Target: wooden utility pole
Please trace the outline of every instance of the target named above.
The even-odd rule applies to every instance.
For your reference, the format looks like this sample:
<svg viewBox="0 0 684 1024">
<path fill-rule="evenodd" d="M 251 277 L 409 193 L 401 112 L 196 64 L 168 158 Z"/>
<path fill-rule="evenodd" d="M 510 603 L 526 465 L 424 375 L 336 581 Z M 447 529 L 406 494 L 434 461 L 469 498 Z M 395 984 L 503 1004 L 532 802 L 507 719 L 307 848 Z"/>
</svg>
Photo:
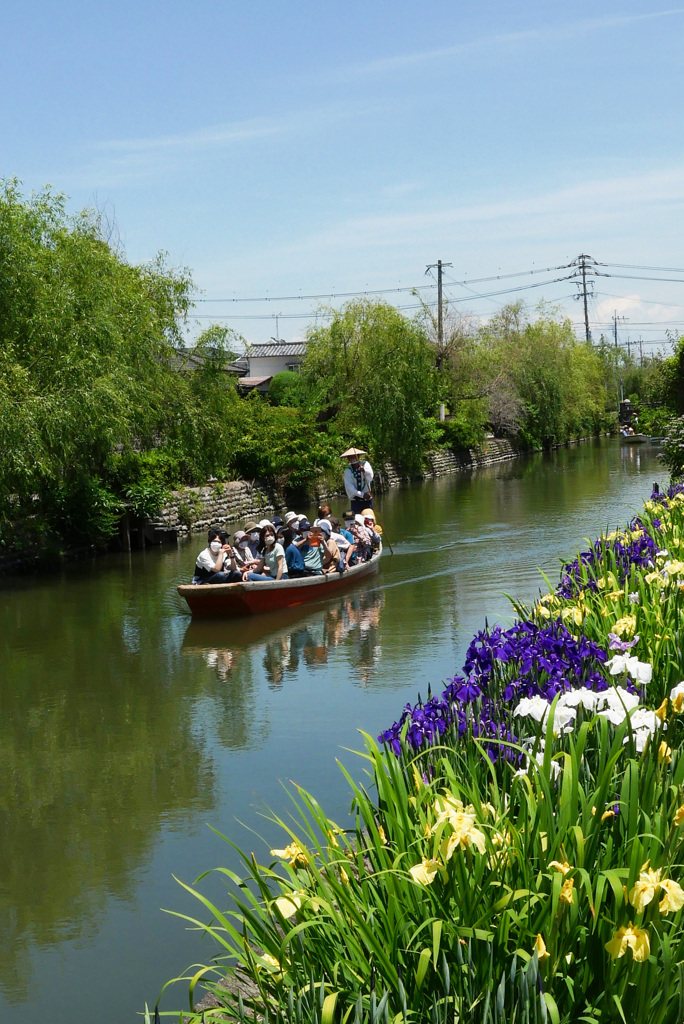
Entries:
<svg viewBox="0 0 684 1024">
<path fill-rule="evenodd" d="M 426 273 L 436 268 L 437 272 L 438 305 L 437 314 L 437 354 L 436 365 L 438 370 L 441 371 L 443 363 L 444 354 L 443 335 L 443 311 L 442 288 L 442 276 L 443 268 L 452 266 L 452 263 L 443 263 L 441 259 L 435 264 L 427 266 Z"/>
</svg>

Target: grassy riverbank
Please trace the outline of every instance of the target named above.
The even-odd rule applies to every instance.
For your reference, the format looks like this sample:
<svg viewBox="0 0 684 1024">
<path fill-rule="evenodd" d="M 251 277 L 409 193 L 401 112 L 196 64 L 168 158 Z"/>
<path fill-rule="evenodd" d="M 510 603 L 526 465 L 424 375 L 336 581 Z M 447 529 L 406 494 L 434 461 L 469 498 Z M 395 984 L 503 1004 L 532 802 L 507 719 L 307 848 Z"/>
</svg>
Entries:
<svg viewBox="0 0 684 1024">
<path fill-rule="evenodd" d="M 265 1011 L 278 1020 L 514 1020 L 666 1022 L 681 1020 L 684 971 L 683 871 L 684 843 L 684 727 L 680 615 L 684 598 L 684 487 L 654 497 L 629 528 L 602 538 L 563 572 L 561 580 L 529 608 L 519 607 L 515 626 L 478 633 L 468 650 L 464 667 L 441 694 L 411 707 L 381 736 L 382 747 L 366 737 L 365 785 L 348 778 L 355 816 L 354 828 L 338 828 L 313 796 L 295 787 L 293 820 L 276 819 L 283 829 L 282 848 L 244 856 L 244 879 L 229 871 L 230 908 L 225 912 L 201 897 L 220 961 L 193 977 L 234 975 L 240 987 L 249 979 L 250 1000 L 218 995 L 222 1013 L 244 1018 Z"/>
</svg>

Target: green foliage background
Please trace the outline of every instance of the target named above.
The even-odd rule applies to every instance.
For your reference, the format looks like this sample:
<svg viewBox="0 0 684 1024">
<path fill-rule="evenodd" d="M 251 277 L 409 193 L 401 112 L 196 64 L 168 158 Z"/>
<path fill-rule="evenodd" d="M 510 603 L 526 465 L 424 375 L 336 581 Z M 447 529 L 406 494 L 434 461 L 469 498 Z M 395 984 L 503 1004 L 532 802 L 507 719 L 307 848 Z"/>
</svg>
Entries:
<svg viewBox="0 0 684 1024">
<path fill-rule="evenodd" d="M 444 334 L 440 345 L 432 311 L 425 305 L 412 320 L 390 304 L 359 298 L 338 309 L 323 309 L 309 335 L 302 372 L 276 374 L 269 395 L 240 398 L 229 364 L 245 341 L 217 323 L 205 329 L 189 351 L 184 345 L 194 286 L 188 270 L 170 267 L 164 253 L 146 265 L 135 266 L 108 240 L 106 226 L 95 211 L 69 216 L 64 197 L 46 190 L 25 199 L 15 179 L 0 186 L 0 547 L 61 545 L 102 540 L 115 534 L 124 508 L 152 517 L 175 485 L 204 483 L 208 477 L 261 479 L 285 491 L 310 492 L 320 475 L 340 479 L 339 452 L 353 442 L 364 447 L 376 463 L 389 460 L 408 473 L 420 473 L 431 447 L 475 447 L 489 430 L 531 449 L 606 429 L 614 419 L 620 380 L 641 411 L 648 428 L 660 433 L 671 415 L 684 413 L 684 359 L 679 338 L 673 338 L 674 356 L 639 364 L 602 342 L 592 347 L 576 339 L 570 322 L 544 306 L 531 318 L 520 303 L 505 307 L 487 322 L 471 322 L 446 309 Z M 436 415 L 441 401 L 447 408 L 447 422 L 440 425 Z"/>
</svg>

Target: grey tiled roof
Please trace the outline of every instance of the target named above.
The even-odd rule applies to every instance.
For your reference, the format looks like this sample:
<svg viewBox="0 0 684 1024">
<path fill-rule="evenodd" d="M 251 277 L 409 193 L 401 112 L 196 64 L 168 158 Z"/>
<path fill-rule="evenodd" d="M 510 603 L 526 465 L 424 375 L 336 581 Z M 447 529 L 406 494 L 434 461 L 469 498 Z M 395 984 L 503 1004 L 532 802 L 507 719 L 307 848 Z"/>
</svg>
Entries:
<svg viewBox="0 0 684 1024">
<path fill-rule="evenodd" d="M 248 347 L 246 355 L 251 358 L 282 356 L 304 356 L 306 351 L 306 344 L 303 342 L 296 342 L 292 343 L 284 342 L 272 342 L 264 344 L 253 344 Z"/>
</svg>

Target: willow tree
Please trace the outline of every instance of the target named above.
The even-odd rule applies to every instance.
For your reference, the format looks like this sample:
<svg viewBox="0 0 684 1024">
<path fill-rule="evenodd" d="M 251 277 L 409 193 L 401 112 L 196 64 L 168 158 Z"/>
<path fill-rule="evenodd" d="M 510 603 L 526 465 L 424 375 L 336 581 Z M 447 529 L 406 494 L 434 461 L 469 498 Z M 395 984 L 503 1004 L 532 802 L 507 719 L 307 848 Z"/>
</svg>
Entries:
<svg viewBox="0 0 684 1024">
<path fill-rule="evenodd" d="M 308 387 L 318 393 L 318 401 L 338 429 L 347 436 L 357 438 L 370 447 L 375 456 L 391 459 L 408 469 L 418 469 L 431 431 L 429 416 L 434 415 L 437 393 L 434 353 L 423 329 L 386 303 L 363 299 L 350 302 L 340 310 L 330 310 L 330 324 L 312 328 L 308 333 L 308 345 L 303 370 Z"/>
<path fill-rule="evenodd" d="M 150 441 L 178 418 L 183 382 L 173 368 L 174 348 L 181 340 L 181 327 L 189 307 L 190 279 L 186 273 L 169 270 L 161 256 L 149 265 L 134 266 L 105 240 L 98 215 L 86 212 L 74 218 L 67 216 L 64 197 L 45 191 L 25 200 L 15 180 L 0 186 L 0 451 L 0 529 L 11 521 L 41 518 L 63 534 L 95 535 L 110 532 L 118 514 L 116 499 L 104 485 L 104 467 L 111 452 Z"/>
</svg>

